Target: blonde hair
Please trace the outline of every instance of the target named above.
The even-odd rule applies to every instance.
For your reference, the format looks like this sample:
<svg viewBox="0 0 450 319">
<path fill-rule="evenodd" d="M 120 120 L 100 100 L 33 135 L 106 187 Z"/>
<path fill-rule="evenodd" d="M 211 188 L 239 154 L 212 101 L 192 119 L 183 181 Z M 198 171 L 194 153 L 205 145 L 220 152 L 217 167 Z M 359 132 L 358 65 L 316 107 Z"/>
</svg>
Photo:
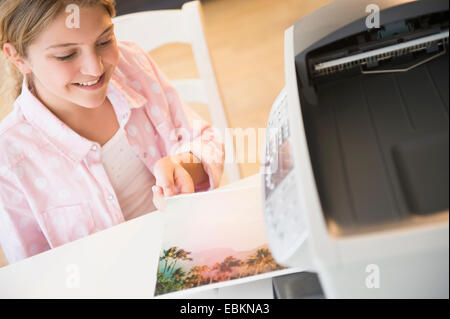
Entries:
<svg viewBox="0 0 450 319">
<path fill-rule="evenodd" d="M 27 58 L 27 48 L 39 35 L 56 17 L 68 4 L 75 4 L 83 7 L 88 6 L 103 5 L 106 9 L 111 17 L 115 17 L 115 0 L 0 0 L 0 120 L 10 112 L 16 98 L 20 95 L 23 76 L 20 72 L 7 58 L 3 51 L 3 45 L 6 43 L 11 43 L 17 51 L 19 56 Z"/>
</svg>

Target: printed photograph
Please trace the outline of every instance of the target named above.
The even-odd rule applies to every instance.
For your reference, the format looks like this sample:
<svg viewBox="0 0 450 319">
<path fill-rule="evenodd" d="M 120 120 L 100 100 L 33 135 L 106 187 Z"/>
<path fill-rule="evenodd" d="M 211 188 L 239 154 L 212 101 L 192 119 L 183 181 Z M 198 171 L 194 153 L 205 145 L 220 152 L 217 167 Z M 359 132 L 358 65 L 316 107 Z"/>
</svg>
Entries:
<svg viewBox="0 0 450 319">
<path fill-rule="evenodd" d="M 274 277 L 274 272 L 286 269 L 275 261 L 271 253 L 266 238 L 261 207 L 261 193 L 258 187 L 248 187 L 242 189 L 214 191 L 203 195 L 200 201 L 196 195 L 183 195 L 168 201 L 162 249 L 160 253 L 155 296 L 208 285 L 212 288 L 225 285 L 231 285 L 239 282 L 259 279 L 258 275 L 266 274 Z"/>
</svg>

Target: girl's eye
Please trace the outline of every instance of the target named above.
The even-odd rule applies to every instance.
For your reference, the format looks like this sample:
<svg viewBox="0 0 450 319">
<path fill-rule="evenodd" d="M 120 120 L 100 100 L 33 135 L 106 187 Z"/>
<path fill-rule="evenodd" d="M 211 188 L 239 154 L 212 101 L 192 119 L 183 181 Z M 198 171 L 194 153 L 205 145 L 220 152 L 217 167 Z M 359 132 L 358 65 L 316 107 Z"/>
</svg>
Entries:
<svg viewBox="0 0 450 319">
<path fill-rule="evenodd" d="M 105 46 L 109 45 L 112 41 L 111 38 L 110 40 L 103 42 L 99 43 L 99 46 Z"/>
<path fill-rule="evenodd" d="M 57 57 L 55 58 L 61 61 L 69 60 L 71 58 L 76 54 L 74 53 L 71 54 L 66 56 L 61 57 Z"/>
<path fill-rule="evenodd" d="M 76 53 L 75 52 L 71 54 L 66 56 L 58 57 L 54 57 L 57 59 L 61 61 L 65 61 L 70 59 L 75 56 Z M 105 47 L 112 43 L 112 39 L 111 39 L 104 42 L 99 43 L 98 46 L 101 47 Z"/>
</svg>

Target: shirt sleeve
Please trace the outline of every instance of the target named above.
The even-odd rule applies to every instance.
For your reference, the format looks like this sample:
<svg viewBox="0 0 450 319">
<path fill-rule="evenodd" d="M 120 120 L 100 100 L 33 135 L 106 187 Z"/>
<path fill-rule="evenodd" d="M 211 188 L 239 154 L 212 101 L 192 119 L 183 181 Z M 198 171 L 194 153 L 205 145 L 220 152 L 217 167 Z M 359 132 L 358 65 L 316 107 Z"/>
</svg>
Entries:
<svg viewBox="0 0 450 319">
<path fill-rule="evenodd" d="M 11 177 L 9 177 L 7 172 L 4 168 L 0 173 L 0 244 L 8 262 L 11 264 L 50 249 L 50 247 L 35 218 L 27 202 L 24 194 L 14 184 Z"/>
<path fill-rule="evenodd" d="M 170 145 L 165 155 L 169 155 L 190 152 L 201 161 L 203 167 L 209 178 L 206 182 L 195 186 L 196 191 L 210 190 L 218 187 L 220 183 L 224 167 L 225 150 L 220 131 L 202 118 L 193 110 L 187 104 L 182 101 L 177 91 L 149 55 L 135 45 L 142 55 L 141 59 L 145 59 L 158 82 L 159 87 L 155 90 L 161 89 L 164 94 L 166 103 L 162 111 L 168 115 L 167 120 L 171 122 L 166 124 L 173 129 L 171 133 L 161 138 L 171 139 L 164 144 Z"/>
</svg>

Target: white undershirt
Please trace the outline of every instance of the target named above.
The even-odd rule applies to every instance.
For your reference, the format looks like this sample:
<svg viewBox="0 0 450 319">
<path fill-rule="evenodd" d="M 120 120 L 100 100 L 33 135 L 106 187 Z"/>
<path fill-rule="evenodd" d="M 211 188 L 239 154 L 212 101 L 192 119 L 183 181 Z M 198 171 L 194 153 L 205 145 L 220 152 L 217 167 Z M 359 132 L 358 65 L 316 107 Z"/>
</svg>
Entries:
<svg viewBox="0 0 450 319">
<path fill-rule="evenodd" d="M 151 187 L 155 184 L 155 178 L 138 156 L 129 145 L 126 137 L 122 128 L 119 128 L 115 135 L 106 143 L 102 147 L 102 161 L 106 172 L 115 191 L 124 216 L 125 220 L 129 220 L 140 216 L 155 210 L 156 209 L 153 203 L 153 195 Z"/>
</svg>

